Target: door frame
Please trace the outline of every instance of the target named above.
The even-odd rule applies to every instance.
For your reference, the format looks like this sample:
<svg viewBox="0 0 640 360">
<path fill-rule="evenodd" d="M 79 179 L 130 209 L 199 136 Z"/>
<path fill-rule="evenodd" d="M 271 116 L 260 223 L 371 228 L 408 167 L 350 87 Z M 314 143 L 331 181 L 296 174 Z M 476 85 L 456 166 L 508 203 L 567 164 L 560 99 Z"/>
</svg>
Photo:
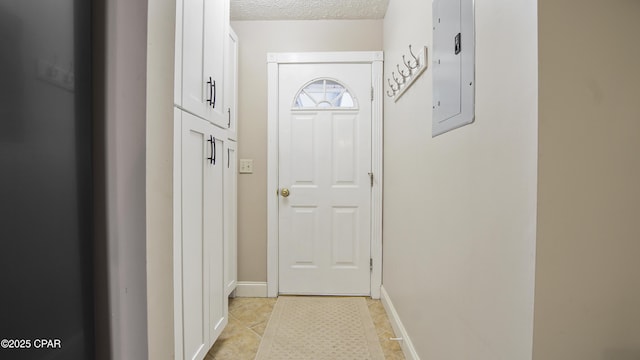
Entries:
<svg viewBox="0 0 640 360">
<path fill-rule="evenodd" d="M 268 79 L 268 152 L 267 181 L 267 230 L 267 297 L 277 297 L 279 292 L 278 262 L 279 244 L 279 201 L 278 197 L 279 183 L 278 175 L 279 171 L 279 120 L 279 68 L 281 64 L 341 64 L 358 63 L 371 64 L 372 72 L 372 139 L 372 172 L 374 176 L 371 199 L 371 258 L 373 262 L 370 280 L 371 297 L 378 300 L 381 294 L 382 276 L 382 232 L 383 134 L 383 52 L 318 52 L 296 53 L 267 53 Z"/>
</svg>

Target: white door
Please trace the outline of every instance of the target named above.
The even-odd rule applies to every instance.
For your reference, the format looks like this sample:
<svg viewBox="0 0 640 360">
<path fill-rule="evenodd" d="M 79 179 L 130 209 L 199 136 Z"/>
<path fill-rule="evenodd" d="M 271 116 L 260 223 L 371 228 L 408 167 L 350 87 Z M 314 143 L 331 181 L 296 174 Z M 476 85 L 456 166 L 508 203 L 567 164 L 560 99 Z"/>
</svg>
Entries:
<svg viewBox="0 0 640 360">
<path fill-rule="evenodd" d="M 371 184 L 369 174 L 371 170 L 371 148 L 372 64 L 281 64 L 279 71 L 279 186 L 279 292 L 287 294 L 342 295 L 370 295 Z"/>
</svg>

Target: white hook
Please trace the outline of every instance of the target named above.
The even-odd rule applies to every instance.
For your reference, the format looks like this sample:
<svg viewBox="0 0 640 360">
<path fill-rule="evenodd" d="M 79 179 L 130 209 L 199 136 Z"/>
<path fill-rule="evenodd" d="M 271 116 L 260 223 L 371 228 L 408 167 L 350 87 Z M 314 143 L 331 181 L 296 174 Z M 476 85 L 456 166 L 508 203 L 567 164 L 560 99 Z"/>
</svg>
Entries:
<svg viewBox="0 0 640 360">
<path fill-rule="evenodd" d="M 412 51 L 412 47 L 413 46 L 409 45 L 409 48 L 411 56 L 415 59 L 416 63 L 416 67 L 415 65 L 414 69 L 419 67 L 420 65 L 420 61 L 418 57 L 416 57 Z"/>
<path fill-rule="evenodd" d="M 403 77 L 403 82 L 399 82 L 401 81 L 396 77 L 395 72 L 392 72 L 392 76 L 394 80 L 398 85 L 398 87 L 404 83 L 404 79 Z"/>
<path fill-rule="evenodd" d="M 404 70 L 402 70 L 400 69 L 398 63 L 396 66 L 399 73 L 403 78 L 404 79 L 408 78 L 410 76 L 410 72 L 409 70 L 409 74 L 405 74 Z"/>
<path fill-rule="evenodd" d="M 411 69 L 412 70 L 416 68 L 411 65 L 411 61 L 407 62 L 405 58 L 405 55 L 402 56 L 402 57 L 404 65 L 408 68 L 411 73 Z"/>
<path fill-rule="evenodd" d="M 397 87 L 394 86 L 389 78 L 388 79 L 388 83 L 391 89 L 394 93 L 398 91 L 399 90 L 399 86 Z"/>
</svg>

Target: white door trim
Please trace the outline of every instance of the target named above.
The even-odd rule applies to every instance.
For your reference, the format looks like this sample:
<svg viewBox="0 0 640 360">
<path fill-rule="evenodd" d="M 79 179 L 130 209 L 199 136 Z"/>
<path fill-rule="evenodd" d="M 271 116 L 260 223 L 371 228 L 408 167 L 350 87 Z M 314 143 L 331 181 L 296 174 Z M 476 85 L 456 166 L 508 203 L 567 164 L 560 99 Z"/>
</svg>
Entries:
<svg viewBox="0 0 640 360">
<path fill-rule="evenodd" d="M 381 296 L 382 272 L 382 216 L 383 124 L 383 52 L 324 52 L 322 53 L 267 53 L 268 73 L 268 141 L 267 192 L 268 222 L 267 257 L 267 296 L 272 297 L 278 296 L 278 238 L 279 234 L 278 225 L 278 172 L 279 166 L 278 145 L 278 117 L 279 65 L 295 63 L 372 63 L 372 84 L 373 88 L 372 115 L 372 170 L 374 177 L 371 206 L 372 216 L 371 227 L 371 255 L 373 262 L 373 266 L 371 274 L 371 297 L 378 300 Z"/>
</svg>

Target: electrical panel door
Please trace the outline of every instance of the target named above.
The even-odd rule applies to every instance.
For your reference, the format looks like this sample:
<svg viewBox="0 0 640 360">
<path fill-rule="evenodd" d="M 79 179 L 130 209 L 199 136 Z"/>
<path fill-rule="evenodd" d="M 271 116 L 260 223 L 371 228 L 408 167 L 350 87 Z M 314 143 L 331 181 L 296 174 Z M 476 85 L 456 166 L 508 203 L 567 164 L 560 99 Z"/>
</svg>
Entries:
<svg viewBox="0 0 640 360">
<path fill-rule="evenodd" d="M 475 53 L 474 16 L 473 0 L 433 0 L 433 116 L 432 137 L 436 136 L 474 121 Z"/>
</svg>

